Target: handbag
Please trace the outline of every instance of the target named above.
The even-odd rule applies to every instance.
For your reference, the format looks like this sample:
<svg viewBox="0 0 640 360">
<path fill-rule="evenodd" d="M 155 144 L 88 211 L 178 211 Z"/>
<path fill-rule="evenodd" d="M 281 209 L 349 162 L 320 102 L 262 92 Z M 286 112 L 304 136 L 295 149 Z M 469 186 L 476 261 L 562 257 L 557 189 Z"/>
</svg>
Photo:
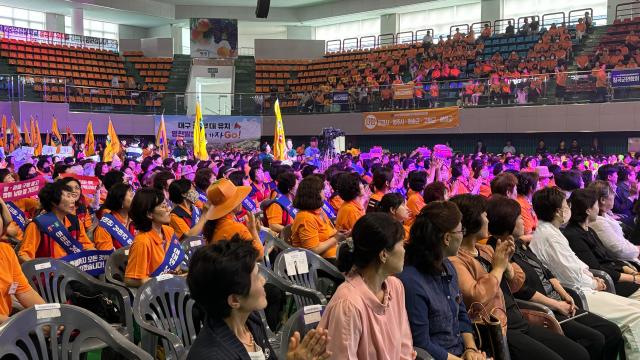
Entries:
<svg viewBox="0 0 640 360">
<path fill-rule="evenodd" d="M 479 349 L 487 354 L 487 357 L 491 357 L 495 360 L 510 360 L 506 339 L 502 332 L 502 325 L 500 319 L 491 313 L 487 312 L 483 304 L 476 302 L 471 304 L 468 313 L 474 329 L 474 337 Z"/>
</svg>

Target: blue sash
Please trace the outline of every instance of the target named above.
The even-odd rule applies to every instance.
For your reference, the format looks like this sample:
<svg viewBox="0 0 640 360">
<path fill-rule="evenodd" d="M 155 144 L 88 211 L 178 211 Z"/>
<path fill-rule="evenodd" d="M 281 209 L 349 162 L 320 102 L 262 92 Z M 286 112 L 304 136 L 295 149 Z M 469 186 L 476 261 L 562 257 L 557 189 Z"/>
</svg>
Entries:
<svg viewBox="0 0 640 360">
<path fill-rule="evenodd" d="M 60 222 L 53 212 L 49 212 L 34 218 L 34 219 L 40 231 L 45 233 L 59 245 L 69 254 L 77 254 L 82 252 L 83 247 L 81 243 L 71 235 L 66 227 L 62 224 Z"/>
<path fill-rule="evenodd" d="M 196 206 L 192 206 L 191 209 L 191 213 L 192 225 L 190 226 L 194 227 L 199 221 L 201 216 L 201 211 Z"/>
<path fill-rule="evenodd" d="M 201 202 L 206 203 L 208 200 L 206 193 L 205 193 L 198 189 L 196 189 L 198 193 L 198 198 Z"/>
<path fill-rule="evenodd" d="M 397 188 L 393 191 L 396 193 L 400 194 L 404 197 L 406 198 L 407 193 L 406 189 L 402 188 Z"/>
<path fill-rule="evenodd" d="M 275 199 L 275 200 L 282 208 L 286 210 L 291 218 L 295 219 L 296 214 L 297 216 L 298 209 L 294 208 L 291 201 L 290 201 L 288 197 L 283 195 L 278 192 L 278 194 Z"/>
<path fill-rule="evenodd" d="M 252 197 L 259 191 L 256 186 L 252 183 L 251 182 L 250 188 L 251 186 L 251 190 L 248 196 L 248 197 Z"/>
<path fill-rule="evenodd" d="M 23 232 L 26 228 L 27 222 L 26 215 L 23 211 L 12 202 L 7 200 L 6 204 L 11 215 L 12 219 L 20 228 Z"/>
<path fill-rule="evenodd" d="M 257 208 L 257 206 L 255 202 L 251 199 L 251 195 L 248 195 L 242 202 L 242 204 L 243 208 L 249 212 L 254 213 L 256 212 Z"/>
<path fill-rule="evenodd" d="M 329 203 L 327 200 L 325 200 L 322 208 L 325 213 L 329 219 L 334 219 L 337 217 L 336 213 L 334 209 Z"/>
<path fill-rule="evenodd" d="M 96 277 L 103 274 L 105 270 L 105 265 L 107 260 L 111 254 L 113 250 L 87 250 L 80 253 L 70 254 L 60 259 L 87 273 L 92 276 Z"/>
<path fill-rule="evenodd" d="M 125 247 L 132 244 L 133 240 L 133 236 L 126 227 L 111 214 L 105 213 L 98 224 L 103 228 L 119 243 L 121 247 Z"/>
<path fill-rule="evenodd" d="M 168 272 L 173 271 L 180 266 L 185 257 L 184 252 L 175 234 L 170 241 L 170 245 L 165 254 L 163 261 L 156 270 L 155 270 L 149 275 L 152 277 L 156 277 L 160 275 Z"/>
<path fill-rule="evenodd" d="M 82 250 L 82 244 L 70 234 L 68 230 L 57 218 L 54 213 L 50 212 L 39 216 L 34 219 L 40 231 L 45 233 L 66 251 L 68 255 L 60 259 L 93 276 L 98 276 L 104 273 L 106 261 L 112 252 L 111 250 Z"/>
</svg>

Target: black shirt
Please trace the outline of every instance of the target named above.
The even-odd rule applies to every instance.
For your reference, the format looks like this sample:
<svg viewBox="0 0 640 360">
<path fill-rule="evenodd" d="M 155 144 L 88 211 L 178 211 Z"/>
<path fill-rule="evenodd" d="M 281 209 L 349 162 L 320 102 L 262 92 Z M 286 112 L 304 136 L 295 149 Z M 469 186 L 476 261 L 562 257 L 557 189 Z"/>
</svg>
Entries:
<svg viewBox="0 0 640 360">
<path fill-rule="evenodd" d="M 222 319 L 212 319 L 206 318 L 204 326 L 190 349 L 187 360 L 206 360 L 210 359 L 223 360 L 251 360 L 245 347 Z M 263 349 L 266 360 L 277 360 L 277 355 L 270 345 L 267 336 L 266 330 L 260 317 L 257 313 L 252 313 L 247 320 L 247 326 L 252 335 L 257 346 Z"/>
<path fill-rule="evenodd" d="M 580 225 L 574 222 L 570 222 L 562 232 L 567 239 L 571 248 L 581 261 L 588 265 L 592 269 L 602 270 L 609 274 L 614 281 L 617 294 L 626 297 L 632 294 L 640 288 L 640 285 L 629 282 L 619 282 L 620 277 L 624 263 L 616 259 L 615 255 L 610 252 L 602 243 L 597 234 L 590 227 L 587 231 Z"/>
</svg>

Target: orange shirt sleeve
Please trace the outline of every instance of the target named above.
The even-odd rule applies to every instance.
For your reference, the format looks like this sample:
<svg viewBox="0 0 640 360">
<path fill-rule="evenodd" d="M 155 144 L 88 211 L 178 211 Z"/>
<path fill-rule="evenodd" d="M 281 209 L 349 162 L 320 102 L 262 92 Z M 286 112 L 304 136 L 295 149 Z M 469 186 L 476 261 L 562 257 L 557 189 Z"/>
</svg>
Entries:
<svg viewBox="0 0 640 360">
<path fill-rule="evenodd" d="M 39 246 L 41 239 L 40 232 L 35 222 L 31 222 L 25 230 L 24 236 L 18 255 L 25 258 L 33 259 L 35 258 L 35 254 Z"/>
<path fill-rule="evenodd" d="M 292 246 L 308 249 L 312 249 L 318 246 L 320 241 L 319 238 L 319 228 L 313 218 L 307 214 L 302 212 L 297 215 L 292 227 Z"/>
<path fill-rule="evenodd" d="M 134 240 L 129 251 L 129 257 L 125 273 L 125 277 L 133 279 L 138 279 L 143 280 L 149 277 L 152 270 L 150 270 L 149 266 L 151 258 L 151 254 L 150 243 L 151 241 L 146 234 L 139 234 Z"/>
<path fill-rule="evenodd" d="M 336 228 L 339 230 L 348 231 L 352 230 L 353 227 L 358 220 L 363 214 L 353 205 L 349 204 L 349 206 L 343 206 L 338 212 L 336 222 Z"/>
<path fill-rule="evenodd" d="M 276 203 L 273 203 L 267 208 L 265 212 L 267 219 L 268 224 L 273 224 L 286 225 L 282 223 L 283 213 L 281 206 Z"/>
<path fill-rule="evenodd" d="M 110 235 L 108 231 L 99 225 L 94 230 L 93 240 L 97 250 L 110 250 L 114 249 L 112 236 Z"/>
<path fill-rule="evenodd" d="M 12 296 L 8 293 L 14 283 L 18 285 L 15 290 L 15 294 L 21 294 L 32 290 L 32 289 L 21 269 L 18 259 L 12 247 L 5 243 L 0 243 L 0 258 L 3 265 L 3 270 L 0 274 L 0 315 L 9 316 L 12 309 Z"/>
<path fill-rule="evenodd" d="M 182 218 L 177 215 L 171 212 L 170 217 L 170 226 L 174 229 L 176 237 L 180 240 L 184 234 L 190 230 L 190 228 L 187 224 Z"/>
</svg>

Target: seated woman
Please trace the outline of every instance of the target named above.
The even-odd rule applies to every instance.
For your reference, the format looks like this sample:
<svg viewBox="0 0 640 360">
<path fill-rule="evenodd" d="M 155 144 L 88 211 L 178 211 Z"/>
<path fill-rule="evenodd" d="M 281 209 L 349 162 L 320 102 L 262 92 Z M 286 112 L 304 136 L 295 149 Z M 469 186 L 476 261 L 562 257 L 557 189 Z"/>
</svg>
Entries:
<svg viewBox="0 0 640 360">
<path fill-rule="evenodd" d="M 214 244 L 210 244 L 196 251 L 190 263 L 190 270 L 187 278 L 190 294 L 196 302 L 207 314 L 205 323 L 190 350 L 187 359 L 192 360 L 211 359 L 214 353 L 217 360 L 238 359 L 254 359 L 277 360 L 276 353 L 269 343 L 266 330 L 258 312 L 266 308 L 267 300 L 264 287 L 265 279 L 260 275 L 256 261 L 262 257 L 250 243 L 236 235 L 230 240 L 221 240 Z M 297 331 L 289 341 L 287 359 L 306 360 L 325 360 L 331 355 L 325 351 L 328 335 L 326 330 L 319 328 L 308 332 L 302 342 Z M 211 286 L 211 279 L 219 279 L 215 286 Z"/>
<path fill-rule="evenodd" d="M 595 269 L 607 272 L 615 283 L 616 294 L 640 301 L 640 278 L 637 274 L 636 265 L 618 260 L 602 243 L 594 230 L 588 226 L 598 219 L 599 210 L 597 194 L 592 190 L 586 189 L 579 189 L 574 191 L 569 199 L 571 207 L 571 218 L 567 226 L 561 231 L 567 239 L 571 248 L 579 259 L 588 265 L 590 269 Z"/>
<path fill-rule="evenodd" d="M 7 201 L 6 204 L 11 216 L 11 221 L 6 224 L 5 229 L 5 234 L 14 238 L 19 241 L 23 241 L 24 231 L 28 223 L 28 220 L 34 216 L 39 206 L 39 201 L 36 199 L 26 198 L 11 201 Z M 14 174 L 13 175 L 9 169 L 0 169 L 0 183 L 12 183 L 17 181 Z"/>
<path fill-rule="evenodd" d="M 82 189 L 80 181 L 78 179 L 69 176 L 69 177 L 62 178 L 59 180 L 62 184 L 66 185 L 71 189 L 76 202 L 76 212 L 75 214 L 80 222 L 84 225 L 85 230 L 93 230 L 92 228 L 93 224 L 90 209 L 90 202 L 82 193 Z"/>
<path fill-rule="evenodd" d="M 589 357 L 587 351 L 580 345 L 543 327 L 527 323 L 520 312 L 512 292 L 518 292 L 523 285 L 525 275 L 518 265 L 509 262 L 515 248 L 512 238 L 498 241 L 495 252 L 491 246 L 478 244 L 478 240 L 488 237 L 488 224 L 485 198 L 480 195 L 457 195 L 451 199 L 458 207 L 462 214 L 463 239 L 457 256 L 450 258 L 457 273 L 461 292 L 465 303 L 468 307 L 477 302 L 482 304 L 487 312 L 494 315 L 500 320 L 512 359 L 585 359 Z"/>
<path fill-rule="evenodd" d="M 415 359 L 409 325 L 405 306 L 404 291 L 401 281 L 392 275 L 402 271 L 404 260 L 404 230 L 400 223 L 387 214 L 377 213 L 370 213 L 359 219 L 353 229 L 353 241 L 352 248 L 347 244 L 342 245 L 338 262 L 339 269 L 347 274 L 345 282 L 339 286 L 326 308 L 319 326 L 327 329 L 331 337 L 326 349 L 332 353 L 331 359 L 367 360 L 378 359 Z"/>
<path fill-rule="evenodd" d="M 524 235 L 530 237 L 537 225 L 537 218 L 533 210 L 531 200 L 534 192 L 536 191 L 538 182 L 538 175 L 534 172 L 520 172 L 517 176 L 517 196 L 516 200 L 519 204 L 521 209 L 521 214 L 524 224 Z"/>
<path fill-rule="evenodd" d="M 103 215 L 94 231 L 93 240 L 98 250 L 109 250 L 124 247 L 131 245 L 134 239 L 135 229 L 134 225 L 129 215 L 134 194 L 130 184 L 119 183 L 112 186 L 109 190 L 104 204 L 101 210 Z"/>
<path fill-rule="evenodd" d="M 0 274 L 0 325 L 7 320 L 8 320 L 12 312 L 13 304 L 14 297 L 22 307 L 27 308 L 39 304 L 44 304 L 45 302 L 41 297 L 30 285 L 21 268 L 13 247 L 5 243 L 0 243 L 0 262 L 2 265 L 2 271 Z M 4 203 L 0 198 L 0 205 L 3 209 L 3 215 L 0 219 L 0 229 L 4 234 L 5 224 L 12 220 L 7 211 Z"/>
<path fill-rule="evenodd" d="M 198 194 L 191 181 L 184 179 L 179 179 L 171 183 L 169 190 L 170 201 L 175 205 L 171 213 L 171 218 L 170 225 L 174 230 L 176 235 L 181 241 L 188 237 L 200 235 L 207 220 L 204 216 L 201 216 L 201 211 L 196 205 L 198 198 Z"/>
<path fill-rule="evenodd" d="M 311 175 L 304 178 L 300 183 L 293 202 L 293 206 L 299 210 L 292 225 L 292 229 L 291 244 L 295 247 L 305 248 L 314 252 L 327 259 L 335 259 L 337 244 L 345 240 L 346 237 L 341 233 L 337 231 L 329 219 L 323 208 L 325 198 L 324 193 L 324 181 L 321 176 L 315 175 Z"/>
<path fill-rule="evenodd" d="M 589 223 L 589 227 L 595 232 L 606 249 L 608 249 L 617 260 L 630 261 L 639 264 L 640 246 L 635 245 L 625 238 L 621 225 L 618 222 L 612 215 L 611 211 L 613 208 L 616 195 L 608 181 L 598 180 L 589 184 L 588 189 L 595 191 L 598 201 L 599 215 L 595 221 Z"/>
<path fill-rule="evenodd" d="M 547 268 L 552 269 L 560 282 L 565 285 L 576 286 L 583 290 L 591 312 L 615 323 L 619 326 L 625 339 L 625 350 L 627 358 L 637 358 L 640 353 L 639 343 L 640 339 L 640 302 L 607 292 L 605 282 L 591 273 L 588 266 L 579 259 L 569 246 L 569 242 L 559 229 L 562 225 L 568 223 L 571 217 L 571 210 L 567 204 L 564 192 L 556 187 L 541 189 L 535 193 L 533 199 L 533 207 L 539 220 L 539 225 L 533 235 L 530 247 L 533 252 Z"/>
<path fill-rule="evenodd" d="M 405 288 L 405 300 L 414 346 L 427 350 L 436 360 L 445 360 L 455 357 L 465 359 L 486 359 L 485 355 L 478 350 L 473 337 L 473 329 L 464 304 L 461 300 L 461 294 L 458 285 L 457 274 L 448 257 L 456 255 L 462 239 L 461 214 L 454 203 L 437 201 L 427 204 L 416 218 L 412 228 L 411 241 L 406 245 L 405 266 L 399 277 Z"/>
<path fill-rule="evenodd" d="M 415 170 L 409 173 L 408 178 L 408 184 L 409 190 L 407 193 L 407 205 L 410 211 L 410 215 L 406 225 L 411 226 L 415 218 L 420 212 L 425 204 L 423 196 L 423 192 L 428 182 L 428 175 L 425 171 Z"/>
<path fill-rule="evenodd" d="M 556 318 L 560 321 L 565 320 L 577 314 L 581 316 L 569 321 L 564 321 L 561 325 L 564 335 L 585 347 L 589 353 L 591 359 L 616 359 L 623 349 L 624 344 L 620 330 L 617 325 L 596 315 L 584 311 L 576 308 L 573 298 L 568 294 L 550 270 L 546 268 L 528 247 L 527 237 L 523 237 L 524 231 L 524 221 L 520 212 L 521 206 L 514 200 L 499 196 L 494 196 L 488 201 L 487 216 L 489 223 L 488 228 L 491 236 L 488 242 L 489 246 L 495 246 L 498 240 L 505 240 L 511 236 L 515 239 L 516 249 L 512 260 L 521 267 L 526 275 L 525 282 L 521 288 L 514 294 L 516 298 L 545 305 L 554 311 Z"/>
<path fill-rule="evenodd" d="M 409 211 L 406 203 L 406 199 L 401 194 L 397 193 L 388 193 L 382 197 L 381 201 L 377 205 L 377 210 L 381 212 L 387 213 L 391 215 L 398 221 L 403 224 L 405 231 L 405 243 L 409 238 L 410 227 L 404 224 L 409 217 Z"/>
<path fill-rule="evenodd" d="M 258 232 L 257 223 L 253 212 L 246 212 L 247 226 L 236 220 L 236 214 L 243 213 L 242 203 L 249 195 L 251 188 L 246 186 L 236 186 L 230 181 L 224 178 L 217 181 L 210 186 L 207 192 L 208 201 L 211 205 L 205 217 L 207 220 L 202 231 L 203 236 L 207 243 L 214 243 L 223 239 L 231 238 L 234 234 L 239 234 L 241 238 L 250 240 L 259 253 L 263 253 L 263 246 Z"/>
<path fill-rule="evenodd" d="M 18 254 L 19 258 L 23 262 L 36 258 L 44 257 L 59 258 L 86 250 L 95 250 L 94 244 L 88 238 L 83 224 L 75 215 L 77 198 L 70 187 L 59 181 L 45 185 L 40 191 L 38 196 L 45 213 L 36 217 L 26 228 L 23 241 Z"/>
<path fill-rule="evenodd" d="M 363 186 L 360 177 L 357 173 L 345 173 L 340 176 L 338 180 L 338 193 L 344 202 L 337 214 L 336 223 L 336 228 L 341 231 L 349 233 L 352 229 L 357 220 L 365 214 L 365 210 L 363 204 Z"/>
<path fill-rule="evenodd" d="M 372 194 L 369 199 L 367 205 L 366 212 L 375 211 L 378 204 L 386 193 L 390 190 L 390 186 L 393 180 L 394 174 L 392 169 L 386 166 L 382 166 L 377 168 L 373 171 L 373 175 L 371 185 Z"/>
<path fill-rule="evenodd" d="M 125 284 L 130 287 L 139 287 L 151 278 L 166 273 L 181 274 L 182 270 L 181 266 L 184 259 L 184 253 L 176 236 L 173 229 L 169 226 L 170 220 L 170 208 L 166 202 L 162 191 L 152 188 L 141 188 L 134 196 L 132 201 L 130 215 L 138 232 L 129 250 L 129 258 L 125 273 Z"/>
<path fill-rule="evenodd" d="M 261 206 L 265 209 L 264 211 L 269 228 L 273 231 L 279 234 L 283 230 L 285 226 L 292 224 L 297 212 L 293 206 L 293 202 L 297 188 L 297 179 L 295 175 L 292 171 L 287 171 L 278 175 L 276 179 L 276 197 L 270 200 L 266 200 Z"/>
</svg>

